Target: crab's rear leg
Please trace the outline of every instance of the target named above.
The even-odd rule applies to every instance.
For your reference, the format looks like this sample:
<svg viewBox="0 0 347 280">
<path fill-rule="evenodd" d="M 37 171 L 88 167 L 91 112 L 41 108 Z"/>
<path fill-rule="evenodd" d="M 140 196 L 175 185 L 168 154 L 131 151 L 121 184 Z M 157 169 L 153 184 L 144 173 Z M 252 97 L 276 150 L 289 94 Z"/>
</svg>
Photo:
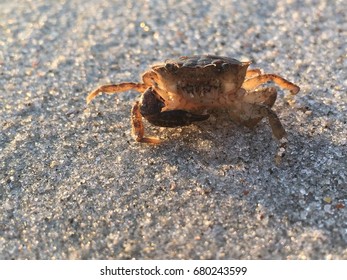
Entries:
<svg viewBox="0 0 347 280">
<path fill-rule="evenodd" d="M 279 146 L 277 150 L 277 152 L 275 156 L 275 160 L 276 164 L 280 164 L 282 158 L 285 154 L 287 146 L 288 141 L 286 132 L 281 123 L 278 117 L 275 112 L 265 105 L 262 105 L 260 110 L 263 114 L 267 116 L 268 119 L 272 130 L 272 132 L 279 142 Z"/>
<path fill-rule="evenodd" d="M 299 92 L 300 88 L 296 85 L 279 76 L 275 74 L 264 74 L 256 76 L 255 76 L 248 79 L 243 83 L 242 88 L 243 88 L 247 91 L 252 91 L 259 86 L 269 81 L 276 83 L 279 87 L 290 90 L 292 94 L 296 94 Z"/>
<path fill-rule="evenodd" d="M 249 118 L 244 120 L 239 119 L 240 122 L 246 126 L 252 128 L 263 118 L 265 117 L 268 119 L 272 132 L 276 139 L 280 142 L 278 150 L 275 159 L 276 163 L 280 163 L 281 158 L 283 157 L 286 149 L 287 143 L 287 134 L 275 112 L 271 109 L 269 105 L 271 105 L 273 98 L 269 98 L 263 103 L 247 103 L 243 104 L 243 113 Z M 271 94 L 275 94 L 275 92 Z"/>
<path fill-rule="evenodd" d="M 95 97 L 102 93 L 111 94 L 113 94 L 130 90 L 135 90 L 141 93 L 145 91 L 148 86 L 145 86 L 147 85 L 141 83 L 137 83 L 127 82 L 128 83 L 113 84 L 103 85 L 99 87 L 93 91 L 88 95 L 86 100 L 88 105 Z"/>
</svg>

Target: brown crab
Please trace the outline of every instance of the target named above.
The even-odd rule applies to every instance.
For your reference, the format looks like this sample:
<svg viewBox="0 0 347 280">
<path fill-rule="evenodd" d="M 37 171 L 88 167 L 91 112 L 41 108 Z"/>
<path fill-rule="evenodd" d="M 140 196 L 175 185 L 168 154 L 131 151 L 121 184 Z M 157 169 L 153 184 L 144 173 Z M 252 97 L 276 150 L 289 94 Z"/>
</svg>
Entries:
<svg viewBox="0 0 347 280">
<path fill-rule="evenodd" d="M 257 88 L 270 80 L 282 88 L 290 90 L 292 94 L 298 93 L 300 88 L 294 84 L 275 74 L 262 74 L 259 69 L 247 69 L 251 62 L 241 62 L 235 59 L 221 56 L 207 55 L 182 57 L 154 65 L 142 75 L 142 83 L 129 82 L 117 84 L 102 85 L 89 94 L 87 98 L 87 104 L 100 93 L 112 94 L 134 89 L 142 94 L 140 100 L 135 102 L 131 112 L 132 130 L 135 140 L 141 142 L 155 144 L 161 143 L 158 138 L 144 136 L 144 129 L 142 117 L 154 125 L 164 127 L 172 127 L 185 126 L 199 121 L 203 121 L 209 118 L 209 114 L 205 113 L 207 109 L 224 107 L 229 109 L 232 119 L 250 128 L 254 127 L 262 118 L 267 117 L 274 135 L 281 143 L 278 155 L 280 158 L 284 152 L 284 148 L 286 141 L 286 133 L 277 115 L 271 108 L 274 104 L 278 93 L 274 87 Z"/>
</svg>

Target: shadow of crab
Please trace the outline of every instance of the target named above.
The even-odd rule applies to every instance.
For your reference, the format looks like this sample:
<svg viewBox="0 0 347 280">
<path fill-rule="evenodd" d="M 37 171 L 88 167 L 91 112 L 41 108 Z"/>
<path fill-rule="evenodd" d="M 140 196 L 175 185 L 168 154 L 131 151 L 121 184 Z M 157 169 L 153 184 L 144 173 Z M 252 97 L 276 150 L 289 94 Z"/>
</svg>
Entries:
<svg viewBox="0 0 347 280">
<path fill-rule="evenodd" d="M 146 126 L 151 135 L 159 135 L 163 142 L 159 145 L 151 146 L 150 150 L 160 156 L 166 156 L 171 157 L 173 153 L 177 157 L 198 156 L 202 162 L 209 162 L 213 161 L 219 164 L 233 164 L 241 161 L 247 163 L 253 161 L 266 160 L 271 161 L 275 164 L 274 158 L 277 148 L 277 142 L 272 136 L 271 130 L 265 121 L 261 121 L 257 127 L 253 129 L 247 128 L 232 121 L 229 116 L 222 112 L 214 112 L 214 115 L 207 121 L 184 127 L 176 128 L 159 128 L 151 126 Z"/>
</svg>

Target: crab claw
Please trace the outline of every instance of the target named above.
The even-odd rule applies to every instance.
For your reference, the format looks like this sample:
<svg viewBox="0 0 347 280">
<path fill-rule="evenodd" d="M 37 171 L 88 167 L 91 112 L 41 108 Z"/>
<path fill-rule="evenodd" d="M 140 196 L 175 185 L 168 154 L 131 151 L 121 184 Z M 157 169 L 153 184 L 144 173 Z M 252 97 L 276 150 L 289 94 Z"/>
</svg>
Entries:
<svg viewBox="0 0 347 280">
<path fill-rule="evenodd" d="M 173 110 L 171 111 L 166 111 L 153 115 L 145 116 L 146 119 L 151 123 L 158 126 L 165 127 L 171 127 L 186 126 L 191 124 L 194 122 L 203 121 L 209 118 L 208 114 L 204 115 L 200 115 L 191 113 L 183 110 Z"/>
</svg>

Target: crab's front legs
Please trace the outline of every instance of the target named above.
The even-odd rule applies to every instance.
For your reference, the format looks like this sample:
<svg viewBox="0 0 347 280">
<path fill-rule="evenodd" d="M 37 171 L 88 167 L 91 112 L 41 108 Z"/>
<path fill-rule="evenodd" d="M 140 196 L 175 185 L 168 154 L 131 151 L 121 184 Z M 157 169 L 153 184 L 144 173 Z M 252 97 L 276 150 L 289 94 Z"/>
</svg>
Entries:
<svg viewBox="0 0 347 280">
<path fill-rule="evenodd" d="M 144 129 L 142 121 L 142 117 L 146 118 L 151 124 L 162 127 L 176 127 L 189 125 L 197 121 L 202 121 L 208 119 L 210 115 L 200 115 L 181 110 L 161 111 L 165 106 L 164 100 L 161 99 L 152 88 L 148 88 L 143 94 L 140 103 L 138 100 L 134 105 L 132 111 L 132 122 L 133 134 L 136 141 L 141 142 L 155 144 L 161 143 L 158 138 L 148 137 L 144 137 Z"/>
<path fill-rule="evenodd" d="M 244 82 L 242 86 L 246 91 L 251 91 L 253 90 L 262 84 L 271 81 L 275 83 L 282 88 L 290 90 L 292 94 L 297 94 L 300 90 L 300 88 L 296 85 L 279 76 L 275 74 L 262 74 L 260 75 L 251 77 L 245 81 Z"/>
<path fill-rule="evenodd" d="M 128 82 L 127 83 L 113 84 L 103 85 L 99 87 L 90 93 L 87 97 L 87 104 L 91 102 L 97 96 L 102 93 L 113 94 L 130 90 L 134 89 L 135 90 L 141 93 L 145 91 L 147 87 L 145 84 Z"/>
</svg>

